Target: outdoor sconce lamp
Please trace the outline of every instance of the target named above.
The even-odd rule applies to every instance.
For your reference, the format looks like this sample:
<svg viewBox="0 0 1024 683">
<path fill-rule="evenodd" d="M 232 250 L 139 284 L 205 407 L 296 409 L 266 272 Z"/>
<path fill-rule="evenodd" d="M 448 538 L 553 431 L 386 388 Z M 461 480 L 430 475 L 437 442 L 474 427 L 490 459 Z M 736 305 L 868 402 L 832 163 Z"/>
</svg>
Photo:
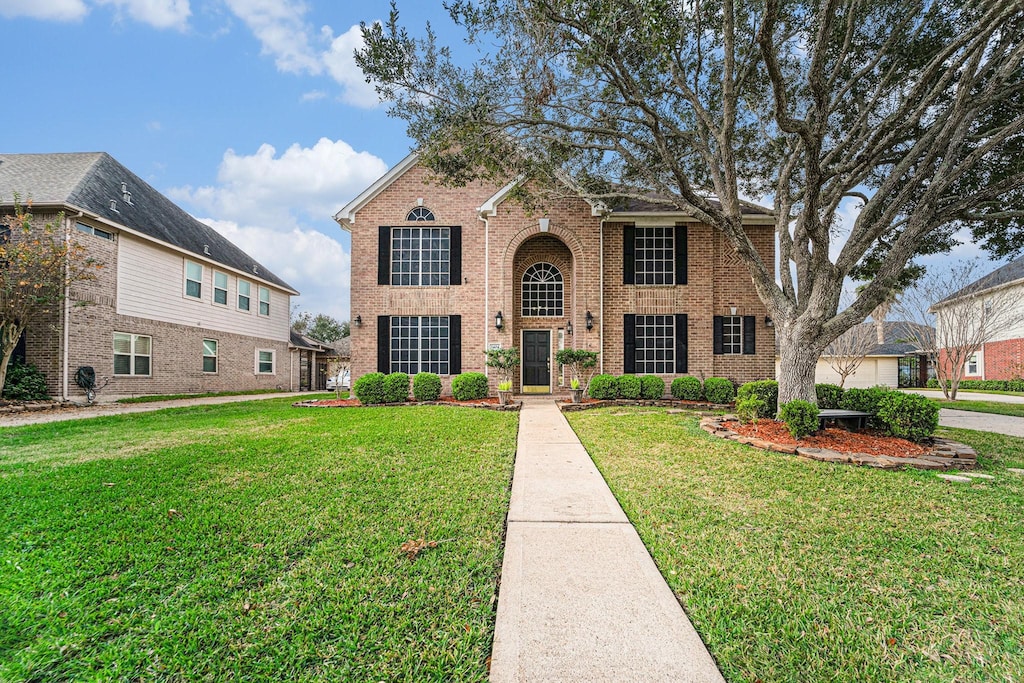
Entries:
<svg viewBox="0 0 1024 683">
<path fill-rule="evenodd" d="M 765 316 L 765 325 L 770 328 L 774 328 L 774 322 L 769 316 Z"/>
<path fill-rule="evenodd" d="M 571 337 L 573 334 L 573 326 L 571 320 L 567 322 L 566 327 L 566 331 Z"/>
<path fill-rule="evenodd" d="M 361 315 L 357 315 L 355 319 L 355 323 L 357 327 L 361 327 L 362 325 L 362 320 Z"/>
<path fill-rule="evenodd" d="M 594 319 L 592 314 L 589 310 L 586 312 L 585 319 L 586 329 L 589 331 L 593 329 Z"/>
<path fill-rule="evenodd" d="M 500 331 L 503 327 L 503 315 L 500 310 L 495 317 L 495 327 Z"/>
</svg>

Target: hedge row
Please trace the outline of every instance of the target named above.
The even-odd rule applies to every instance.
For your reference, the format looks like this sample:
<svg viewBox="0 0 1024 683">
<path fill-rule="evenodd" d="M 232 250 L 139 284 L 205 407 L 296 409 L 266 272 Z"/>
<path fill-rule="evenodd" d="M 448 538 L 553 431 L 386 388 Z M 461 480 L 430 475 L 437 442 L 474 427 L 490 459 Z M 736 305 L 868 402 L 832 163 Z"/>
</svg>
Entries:
<svg viewBox="0 0 1024 683">
<path fill-rule="evenodd" d="M 1012 379 L 1010 380 L 961 380 L 958 386 L 959 389 L 977 390 L 986 391 L 1001 391 L 1024 392 L 1024 379 Z M 940 388 L 939 381 L 935 378 L 930 378 L 927 382 L 927 388 Z"/>
<path fill-rule="evenodd" d="M 601 374 L 592 378 L 589 386 L 588 395 L 592 398 L 601 400 L 630 399 L 657 400 L 663 398 L 666 388 L 665 380 L 655 375 L 638 376 L 630 374 L 616 376 L 609 374 Z M 730 380 L 723 378 L 708 378 L 703 384 L 697 377 L 687 376 L 676 378 L 672 383 L 669 389 L 671 396 L 677 399 L 695 401 L 706 400 L 713 403 L 727 404 L 732 402 L 735 397 L 735 388 Z"/>
</svg>

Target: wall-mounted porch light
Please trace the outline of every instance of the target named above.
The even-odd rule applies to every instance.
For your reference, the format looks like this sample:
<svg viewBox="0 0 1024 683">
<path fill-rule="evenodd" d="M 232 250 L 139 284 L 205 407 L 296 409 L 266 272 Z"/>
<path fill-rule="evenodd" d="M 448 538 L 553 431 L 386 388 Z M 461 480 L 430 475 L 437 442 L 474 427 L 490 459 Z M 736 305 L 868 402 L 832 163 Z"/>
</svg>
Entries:
<svg viewBox="0 0 1024 683">
<path fill-rule="evenodd" d="M 355 318 L 355 324 L 358 328 L 362 326 L 362 320 L 361 315 L 357 315 Z"/>
<path fill-rule="evenodd" d="M 572 336 L 573 334 L 573 326 L 571 320 L 567 322 L 566 327 L 566 331 L 568 335 Z"/>
<path fill-rule="evenodd" d="M 765 325 L 770 328 L 774 328 L 775 325 L 773 320 L 768 316 L 766 316 L 765 319 Z"/>
<path fill-rule="evenodd" d="M 590 310 L 586 310 L 585 320 L 586 328 L 588 331 L 592 330 L 594 322 L 594 318 Z"/>
<path fill-rule="evenodd" d="M 498 311 L 495 317 L 495 327 L 500 331 L 503 327 L 503 315 L 501 311 Z"/>
</svg>

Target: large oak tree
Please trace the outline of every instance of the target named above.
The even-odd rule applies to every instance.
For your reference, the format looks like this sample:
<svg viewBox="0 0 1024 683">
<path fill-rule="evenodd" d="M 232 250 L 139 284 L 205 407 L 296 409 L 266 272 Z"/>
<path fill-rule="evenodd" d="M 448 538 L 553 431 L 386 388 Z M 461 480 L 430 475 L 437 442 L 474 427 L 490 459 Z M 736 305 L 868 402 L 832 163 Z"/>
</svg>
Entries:
<svg viewBox="0 0 1024 683">
<path fill-rule="evenodd" d="M 725 235 L 749 271 L 751 282 L 776 323 L 781 361 L 779 404 L 798 398 L 815 401 L 814 370 L 821 350 L 921 272 L 914 257 L 949 250 L 961 228 L 1001 256 L 1019 251 L 1024 203 L 1024 12 L 1015 0 L 956 3 L 926 0 L 454 0 L 444 6 L 466 33 L 466 45 L 442 46 L 429 26 L 416 38 L 401 26 L 395 6 L 387 23 L 364 26 L 365 45 L 356 59 L 395 115 L 406 120 L 424 163 L 454 184 L 483 176 L 502 183 L 517 177 L 532 178 L 531 186 L 569 184 L 574 191 L 612 206 L 622 198 L 655 195 L 667 206 L 688 212 Z M 741 209 L 745 195 L 774 203 L 778 264 L 764 262 L 742 228 Z M 839 306 L 845 278 L 866 282 L 850 306 Z M 860 208 L 847 230 L 840 216 Z"/>
</svg>

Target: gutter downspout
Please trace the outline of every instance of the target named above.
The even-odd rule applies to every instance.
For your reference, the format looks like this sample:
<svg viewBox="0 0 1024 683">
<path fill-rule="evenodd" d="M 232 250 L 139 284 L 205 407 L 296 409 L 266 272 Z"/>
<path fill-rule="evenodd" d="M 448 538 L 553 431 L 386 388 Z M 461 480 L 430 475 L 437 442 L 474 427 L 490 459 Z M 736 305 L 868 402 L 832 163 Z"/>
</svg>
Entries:
<svg viewBox="0 0 1024 683">
<path fill-rule="evenodd" d="M 603 242 L 606 217 L 602 216 L 599 229 L 599 313 L 600 317 L 599 326 L 599 372 L 604 375 L 604 367 L 605 347 L 604 324 L 605 320 L 604 311 L 604 253 Z"/>
<path fill-rule="evenodd" d="M 69 393 L 69 352 L 71 304 L 70 299 L 70 260 L 65 260 L 65 279 L 63 317 L 63 334 L 61 394 L 62 401 L 66 402 L 70 400 Z M 65 248 L 70 250 L 71 228 L 71 221 L 84 216 L 81 211 L 73 218 L 65 218 Z"/>
<path fill-rule="evenodd" d="M 485 289 L 484 312 L 484 322 L 483 329 L 485 330 L 484 343 L 485 352 L 489 347 L 489 322 L 490 317 L 489 312 L 489 220 L 480 212 L 478 212 L 478 218 L 484 223 L 485 239 Z M 489 368 L 485 363 L 484 373 L 489 379 Z"/>
</svg>

